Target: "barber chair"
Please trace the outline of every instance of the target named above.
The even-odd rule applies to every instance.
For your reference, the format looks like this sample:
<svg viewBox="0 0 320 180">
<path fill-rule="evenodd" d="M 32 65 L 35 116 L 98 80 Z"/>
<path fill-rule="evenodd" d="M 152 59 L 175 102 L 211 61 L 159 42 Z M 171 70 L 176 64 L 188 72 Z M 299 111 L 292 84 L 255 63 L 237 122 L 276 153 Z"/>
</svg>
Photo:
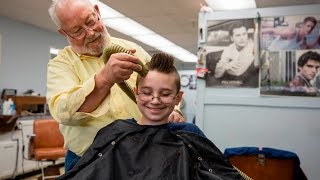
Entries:
<svg viewBox="0 0 320 180">
<path fill-rule="evenodd" d="M 34 134 L 30 137 L 29 152 L 29 158 L 38 161 L 41 169 L 42 179 L 51 179 L 59 176 L 60 174 L 59 167 L 55 164 L 56 160 L 60 159 L 65 157 L 66 151 L 63 146 L 64 144 L 64 140 L 62 134 L 60 133 L 59 126 L 58 122 L 52 119 L 38 119 L 34 120 L 33 129 Z M 43 162 L 52 162 L 53 165 L 49 166 L 44 169 Z"/>
<path fill-rule="evenodd" d="M 300 167 L 300 162 L 298 156 L 293 152 L 276 149 L 270 148 L 245 147 L 237 147 L 235 148 L 226 148 L 224 154 L 224 155 L 236 169 L 242 171 L 253 179 L 262 180 L 274 180 L 278 179 L 285 180 L 307 180 L 307 178 L 303 172 Z"/>
</svg>

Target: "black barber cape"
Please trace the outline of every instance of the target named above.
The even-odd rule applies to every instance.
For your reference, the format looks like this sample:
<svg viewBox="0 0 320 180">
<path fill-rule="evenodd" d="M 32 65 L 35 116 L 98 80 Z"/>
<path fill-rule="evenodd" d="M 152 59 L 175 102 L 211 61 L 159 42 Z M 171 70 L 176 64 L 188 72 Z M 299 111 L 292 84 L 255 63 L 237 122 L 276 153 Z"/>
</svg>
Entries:
<svg viewBox="0 0 320 180">
<path fill-rule="evenodd" d="M 118 120 L 114 122 L 98 131 L 93 143 L 72 169 L 57 179 L 94 180 L 231 180 L 242 179 L 241 176 L 223 156 L 219 149 L 208 139 L 191 132 L 181 131 L 170 131 L 162 126 L 143 126 L 123 120 Z"/>
</svg>

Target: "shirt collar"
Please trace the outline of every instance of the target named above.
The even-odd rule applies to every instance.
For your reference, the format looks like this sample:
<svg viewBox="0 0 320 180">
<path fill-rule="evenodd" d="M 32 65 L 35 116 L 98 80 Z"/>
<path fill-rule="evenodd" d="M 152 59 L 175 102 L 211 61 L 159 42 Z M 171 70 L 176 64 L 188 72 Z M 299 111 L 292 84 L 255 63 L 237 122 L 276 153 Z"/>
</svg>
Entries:
<svg viewBox="0 0 320 180">
<path fill-rule="evenodd" d="M 312 87 L 312 86 L 309 80 L 305 78 L 302 74 L 299 73 L 298 75 L 305 83 L 307 87 Z"/>
<path fill-rule="evenodd" d="M 102 55 L 98 57 L 99 56 L 96 56 L 84 55 L 76 53 L 78 57 L 82 60 L 88 60 L 100 58 Z"/>
</svg>

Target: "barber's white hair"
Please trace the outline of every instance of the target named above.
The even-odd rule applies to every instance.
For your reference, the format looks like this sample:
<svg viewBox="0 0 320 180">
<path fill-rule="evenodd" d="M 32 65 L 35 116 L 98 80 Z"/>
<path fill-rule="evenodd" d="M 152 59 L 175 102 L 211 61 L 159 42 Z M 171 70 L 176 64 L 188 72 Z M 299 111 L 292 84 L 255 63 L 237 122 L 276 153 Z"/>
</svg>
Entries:
<svg viewBox="0 0 320 180">
<path fill-rule="evenodd" d="M 51 5 L 49 9 L 48 10 L 50 16 L 52 20 L 56 25 L 56 26 L 61 27 L 61 23 L 57 17 L 56 14 L 56 8 L 57 2 L 60 0 L 53 0 Z"/>
<path fill-rule="evenodd" d="M 66 4 L 67 2 L 74 1 L 76 2 L 77 1 L 79 2 L 88 4 L 87 8 L 88 7 L 92 7 L 93 9 L 93 4 L 88 0 L 52 0 L 52 4 L 50 6 L 48 10 L 50 16 L 52 20 L 56 25 L 56 26 L 60 28 L 61 26 L 61 22 L 57 16 L 57 7 L 63 3 Z"/>
</svg>

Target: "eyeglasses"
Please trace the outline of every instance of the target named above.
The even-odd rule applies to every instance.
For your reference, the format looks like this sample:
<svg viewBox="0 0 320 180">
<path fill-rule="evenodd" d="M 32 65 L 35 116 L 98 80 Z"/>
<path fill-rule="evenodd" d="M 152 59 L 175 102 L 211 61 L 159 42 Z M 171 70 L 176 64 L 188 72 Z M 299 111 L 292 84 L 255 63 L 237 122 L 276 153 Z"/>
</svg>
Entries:
<svg viewBox="0 0 320 180">
<path fill-rule="evenodd" d="M 140 100 L 146 102 L 150 102 L 155 98 L 158 98 L 161 102 L 165 104 L 169 104 L 173 102 L 176 98 L 177 95 L 173 96 L 175 95 L 169 94 L 163 94 L 157 97 L 154 96 L 153 94 L 149 93 L 137 93 L 138 96 Z"/>
<path fill-rule="evenodd" d="M 87 30 L 89 30 L 93 31 L 98 27 L 100 19 L 99 15 L 95 12 L 93 15 L 93 17 L 90 17 L 87 22 L 85 26 L 81 28 L 74 32 L 66 32 L 66 31 L 62 29 L 62 31 L 63 31 L 70 37 L 74 39 L 80 40 L 81 39 L 85 37 L 86 35 Z"/>
</svg>

